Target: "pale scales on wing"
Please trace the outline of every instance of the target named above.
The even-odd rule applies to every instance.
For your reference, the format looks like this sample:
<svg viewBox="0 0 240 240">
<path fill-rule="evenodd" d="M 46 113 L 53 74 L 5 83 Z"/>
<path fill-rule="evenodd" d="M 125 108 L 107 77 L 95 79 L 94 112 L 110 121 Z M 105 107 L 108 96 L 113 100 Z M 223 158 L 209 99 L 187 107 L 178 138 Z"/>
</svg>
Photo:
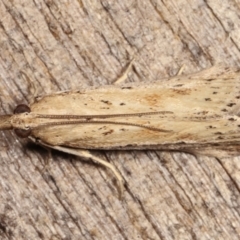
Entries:
<svg viewBox="0 0 240 240">
<path fill-rule="evenodd" d="M 65 92 L 44 97 L 37 102 L 31 105 L 31 112 L 39 114 L 66 114 L 66 108 L 69 114 L 82 115 L 91 115 L 88 119 L 92 121 L 107 121 L 129 123 L 134 123 L 146 126 L 152 126 L 169 132 L 155 131 L 135 126 L 129 126 L 118 124 L 90 123 L 55 126 L 46 126 L 41 128 L 33 129 L 34 136 L 52 144 L 90 149 L 142 149 L 146 148 L 155 149 L 178 150 L 190 148 L 197 149 L 211 145 L 221 145 L 225 147 L 230 143 L 236 145 L 240 139 L 238 135 L 239 131 L 240 121 L 238 116 L 240 92 L 239 74 L 237 70 L 233 70 L 226 68 L 213 68 L 191 75 L 171 78 L 149 84 L 125 84 L 118 86 L 106 86 L 98 88 L 91 88 L 73 92 Z M 159 114 L 148 115 L 130 116 L 123 115 L 128 114 L 144 113 L 145 112 L 159 112 Z M 118 117 L 99 118 L 95 118 L 92 115 L 103 115 L 118 114 Z M 48 131 L 51 138 L 45 139 L 43 131 Z M 48 105 L 54 105 L 55 108 L 49 110 Z"/>
</svg>

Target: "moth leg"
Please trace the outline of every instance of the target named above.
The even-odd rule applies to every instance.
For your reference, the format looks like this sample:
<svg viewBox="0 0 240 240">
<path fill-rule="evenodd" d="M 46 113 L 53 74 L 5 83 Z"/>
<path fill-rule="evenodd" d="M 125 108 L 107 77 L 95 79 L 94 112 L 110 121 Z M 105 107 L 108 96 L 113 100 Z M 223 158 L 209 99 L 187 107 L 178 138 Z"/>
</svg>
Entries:
<svg viewBox="0 0 240 240">
<path fill-rule="evenodd" d="M 34 83 L 35 82 L 31 81 L 27 74 L 23 71 L 21 71 L 21 73 L 24 78 L 28 83 L 29 87 L 28 86 L 31 98 L 30 100 L 29 98 L 29 103 L 33 103 L 34 101 L 38 96 L 38 92 L 37 87 Z"/>
<path fill-rule="evenodd" d="M 115 84 L 119 84 L 125 81 L 130 70 L 132 66 L 134 59 L 134 57 L 128 64 L 126 68 L 121 75 L 114 83 Z"/>
<path fill-rule="evenodd" d="M 182 73 L 185 67 L 185 64 L 183 64 L 178 71 L 176 75 L 176 76 L 180 76 Z"/>
<path fill-rule="evenodd" d="M 92 161 L 102 165 L 111 170 L 117 179 L 118 181 L 118 186 L 119 196 L 120 200 L 123 194 L 124 186 L 124 181 L 121 175 L 113 165 L 106 161 L 96 156 L 95 156 L 88 151 L 86 150 L 76 149 L 59 146 L 55 146 L 51 145 L 45 143 L 40 140 L 36 140 L 35 138 L 31 137 L 28 138 L 30 139 L 34 142 L 45 147 L 53 149 L 81 157 L 85 159 L 91 159 Z"/>
<path fill-rule="evenodd" d="M 24 71 L 21 71 L 21 74 L 23 77 L 28 83 L 28 87 L 30 94 L 31 97 L 28 102 L 31 104 L 37 101 L 38 101 L 38 100 L 43 94 L 42 95 L 42 90 L 33 82 L 35 81 L 32 81 Z M 47 93 L 51 93 L 53 88 L 51 84 L 52 83 L 46 82 L 46 86 L 44 90 Z"/>
</svg>

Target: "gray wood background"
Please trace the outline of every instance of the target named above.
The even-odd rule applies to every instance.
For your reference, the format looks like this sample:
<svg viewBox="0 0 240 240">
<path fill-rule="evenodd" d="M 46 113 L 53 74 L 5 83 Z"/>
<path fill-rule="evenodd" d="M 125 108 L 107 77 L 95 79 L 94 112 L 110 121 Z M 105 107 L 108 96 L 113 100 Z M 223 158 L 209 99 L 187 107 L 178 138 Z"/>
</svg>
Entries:
<svg viewBox="0 0 240 240">
<path fill-rule="evenodd" d="M 0 239 L 113 239 L 117 240 L 154 239 L 240 239 L 240 173 L 240 158 L 219 159 L 206 157 L 196 158 L 190 154 L 149 151 L 127 151 L 93 152 L 115 165 L 126 181 L 126 186 L 123 201 L 118 200 L 114 176 L 110 172 L 95 164 L 87 163 L 76 157 L 53 151 L 49 170 L 42 172 L 44 161 L 49 158 L 47 151 L 15 136 L 14 132 L 0 131 Z M 133 0 L 94 0 L 0 0 L 0 114 L 11 113 L 18 103 L 28 103 L 31 99 L 29 92 L 29 83 L 21 72 L 25 73 L 38 88 L 40 95 L 61 90 L 81 89 L 82 86 L 111 84 L 118 77 L 131 58 L 135 57 L 133 69 L 129 74 L 128 82 L 147 82 L 175 75 L 184 64 L 184 73 L 191 73 L 221 63 L 229 65 L 239 65 L 240 53 L 240 2 L 235 0 L 194 0 L 187 1 Z"/>
</svg>

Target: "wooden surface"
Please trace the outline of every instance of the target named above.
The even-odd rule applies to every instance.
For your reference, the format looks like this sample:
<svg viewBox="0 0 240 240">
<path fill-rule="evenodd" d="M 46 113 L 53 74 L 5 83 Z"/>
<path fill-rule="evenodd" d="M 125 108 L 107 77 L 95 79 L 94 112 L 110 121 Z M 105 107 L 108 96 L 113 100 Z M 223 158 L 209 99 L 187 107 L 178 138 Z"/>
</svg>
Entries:
<svg viewBox="0 0 240 240">
<path fill-rule="evenodd" d="M 97 165 L 84 162 L 76 157 L 53 151 L 49 171 L 42 171 L 44 160 L 49 158 L 47 151 L 15 136 L 14 132 L 1 131 L 0 140 L 0 239 L 115 239 L 119 240 L 154 239 L 240 239 L 240 173 L 240 157 L 221 159 L 205 157 L 197 158 L 189 154 L 148 151 L 129 151 L 93 152 L 98 156 L 108 160 L 120 171 L 126 182 L 126 188 L 122 202 L 117 197 L 116 184 L 112 173 Z M 26 76 L 38 86 L 38 93 L 43 94 L 61 90 L 81 89 L 81 86 L 110 84 L 119 76 L 129 60 L 135 57 L 134 66 L 127 81 L 136 82 L 147 82 L 175 75 L 184 64 L 184 73 L 192 73 L 219 63 L 230 65 L 239 65 L 240 21 L 238 16 L 240 5 L 238 1 L 228 0 L 190 1 L 182 0 L 178 1 L 104 0 L 100 1 L 84 0 L 59 1 L 55 0 L 12 0 L 0 0 L 0 88 L 1 114 L 11 113 L 17 104 L 31 101 L 28 82 Z"/>
</svg>

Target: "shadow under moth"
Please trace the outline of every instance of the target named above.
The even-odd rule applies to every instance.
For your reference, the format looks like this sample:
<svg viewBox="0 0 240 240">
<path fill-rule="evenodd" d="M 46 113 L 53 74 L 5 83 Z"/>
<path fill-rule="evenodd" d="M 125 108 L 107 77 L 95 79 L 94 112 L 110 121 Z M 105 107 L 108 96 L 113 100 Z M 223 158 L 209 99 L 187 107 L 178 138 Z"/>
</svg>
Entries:
<svg viewBox="0 0 240 240">
<path fill-rule="evenodd" d="M 14 129 L 17 135 L 21 137 L 27 137 L 35 142 L 48 147 L 96 161 L 111 169 L 116 176 L 120 183 L 121 192 L 123 188 L 123 180 L 120 174 L 113 165 L 93 155 L 87 151 L 92 149 L 105 150 L 119 150 L 148 149 L 170 151 L 179 151 L 216 156 L 220 158 L 240 154 L 240 77 L 239 70 L 226 67 L 213 67 L 191 75 L 176 76 L 159 81 L 142 84 L 129 84 L 111 85 L 94 88 L 88 88 L 77 91 L 58 92 L 38 98 L 28 106 L 22 104 L 16 107 L 13 115 L 4 115 L 0 117 L 0 130 Z"/>
</svg>

